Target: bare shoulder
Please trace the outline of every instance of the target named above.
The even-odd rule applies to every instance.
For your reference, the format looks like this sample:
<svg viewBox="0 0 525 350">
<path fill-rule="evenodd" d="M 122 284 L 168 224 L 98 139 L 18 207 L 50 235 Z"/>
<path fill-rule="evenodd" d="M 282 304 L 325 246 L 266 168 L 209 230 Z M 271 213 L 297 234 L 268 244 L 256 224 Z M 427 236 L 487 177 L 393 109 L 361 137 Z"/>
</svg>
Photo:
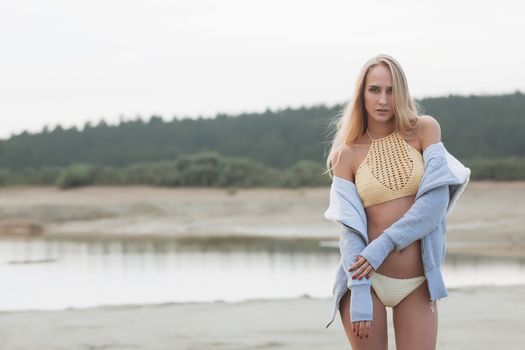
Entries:
<svg viewBox="0 0 525 350">
<path fill-rule="evenodd" d="M 332 164 L 333 166 L 333 171 L 334 175 L 354 182 L 353 175 L 353 162 L 355 155 L 356 151 L 354 145 L 350 144 L 346 144 L 340 146 L 335 150 Z"/>
<path fill-rule="evenodd" d="M 441 130 L 440 125 L 437 120 L 433 117 L 428 115 L 420 116 L 419 140 L 423 152 L 430 144 L 437 143 L 441 141 Z"/>
</svg>

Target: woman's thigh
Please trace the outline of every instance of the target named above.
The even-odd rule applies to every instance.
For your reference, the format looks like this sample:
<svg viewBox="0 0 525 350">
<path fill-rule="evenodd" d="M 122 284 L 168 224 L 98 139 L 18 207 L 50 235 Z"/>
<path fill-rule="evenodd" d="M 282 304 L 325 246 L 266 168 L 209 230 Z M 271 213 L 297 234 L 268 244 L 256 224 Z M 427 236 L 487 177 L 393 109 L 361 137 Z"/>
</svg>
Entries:
<svg viewBox="0 0 525 350">
<path fill-rule="evenodd" d="M 434 308 L 434 312 L 432 311 L 428 289 L 427 280 L 417 288 L 397 305 L 393 309 L 393 319 L 395 334 L 396 348 L 406 350 L 416 349 L 419 350 L 434 350 L 436 346 L 438 326 L 438 316 L 437 303 L 433 302 Z"/>
<path fill-rule="evenodd" d="M 350 301 L 350 293 L 347 291 L 342 298 L 339 306 L 339 310 L 343 326 L 347 337 L 353 350 L 362 350 L 366 349 L 383 350 L 387 350 L 388 346 L 387 321 L 387 316 L 386 309 L 382 302 L 379 299 L 371 287 L 373 306 L 372 326 L 368 338 L 364 338 L 360 339 L 352 330 L 350 312 L 349 313 Z"/>
</svg>

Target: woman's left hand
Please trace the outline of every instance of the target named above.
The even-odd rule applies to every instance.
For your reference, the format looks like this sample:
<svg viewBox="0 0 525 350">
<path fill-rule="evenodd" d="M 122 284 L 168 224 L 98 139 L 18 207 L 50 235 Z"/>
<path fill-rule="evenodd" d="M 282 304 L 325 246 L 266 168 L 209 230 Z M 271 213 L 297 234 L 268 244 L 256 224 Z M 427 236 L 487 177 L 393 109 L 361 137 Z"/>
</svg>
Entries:
<svg viewBox="0 0 525 350">
<path fill-rule="evenodd" d="M 351 277 L 354 279 L 358 278 L 359 279 L 366 278 L 364 277 L 369 278 L 374 271 L 373 267 L 370 264 L 365 258 L 359 255 L 358 257 L 357 255 L 356 261 L 350 266 L 349 271 L 356 270 L 353 276 Z"/>
</svg>

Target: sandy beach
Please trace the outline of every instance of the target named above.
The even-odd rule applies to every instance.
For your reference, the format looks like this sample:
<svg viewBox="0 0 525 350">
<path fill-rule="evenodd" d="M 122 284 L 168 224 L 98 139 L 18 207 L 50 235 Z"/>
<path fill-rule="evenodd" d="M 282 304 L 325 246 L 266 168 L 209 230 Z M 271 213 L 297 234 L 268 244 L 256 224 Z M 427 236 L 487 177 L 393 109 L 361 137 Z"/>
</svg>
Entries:
<svg viewBox="0 0 525 350">
<path fill-rule="evenodd" d="M 328 202 L 328 189 L 248 189 L 230 193 L 222 189 L 175 189 L 144 187 L 91 187 L 65 191 L 47 187 L 0 188 L 0 238 L 5 239 L 28 239 L 32 235 L 47 239 L 136 239 L 157 237 L 176 239 L 212 239 L 230 240 L 234 237 L 264 237 L 291 240 L 337 240 L 340 227 L 322 218 Z M 209 303 L 111 306 L 57 311 L 30 311 L 0 312 L 0 350 L 111 349 L 350 349 L 338 316 L 329 328 L 325 329 L 331 310 L 331 298 L 315 299 L 306 297 L 283 300 L 254 300 L 237 303 L 214 302 Z M 525 202 L 525 182 L 471 182 L 448 219 L 447 252 L 499 256 L 525 256 Z M 491 349 L 498 346 L 507 349 L 523 349 L 525 323 L 525 286 L 492 287 L 449 289 L 449 297 L 438 302 L 439 320 L 438 349 Z M 389 348 L 395 348 L 391 310 L 389 308 Z"/>
<path fill-rule="evenodd" d="M 257 300 L 237 303 L 170 304 L 143 306 L 125 306 L 45 312 L 0 312 L 0 349 L 16 350 L 102 349 L 135 350 L 146 349 L 150 350 L 281 349 L 289 350 L 310 349 L 350 349 L 342 327 L 339 315 L 328 329 L 324 329 L 330 307 L 330 299 L 311 299 L 306 297 L 286 300 Z M 465 288 L 449 291 L 449 296 L 438 302 L 439 321 L 438 338 L 438 350 L 489 349 L 523 349 L 525 322 L 525 286 L 507 287 Z M 387 308 L 389 325 L 389 349 L 395 349 L 395 342 L 391 311 Z"/>
</svg>

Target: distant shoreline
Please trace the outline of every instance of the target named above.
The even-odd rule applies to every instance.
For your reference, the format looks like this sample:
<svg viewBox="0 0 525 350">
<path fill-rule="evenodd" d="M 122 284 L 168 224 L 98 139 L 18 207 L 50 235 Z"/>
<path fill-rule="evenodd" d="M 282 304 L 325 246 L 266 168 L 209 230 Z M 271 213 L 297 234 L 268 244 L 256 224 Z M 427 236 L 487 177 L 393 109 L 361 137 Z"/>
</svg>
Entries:
<svg viewBox="0 0 525 350">
<path fill-rule="evenodd" d="M 246 240 L 279 240 L 292 243 L 316 244 L 320 241 L 335 243 L 339 236 L 339 226 L 323 217 L 329 201 L 329 188 L 270 189 L 266 188 L 242 189 L 233 194 L 217 188 L 165 188 L 144 186 L 122 187 L 111 187 L 96 186 L 64 191 L 51 187 L 0 188 L 0 239 L 25 239 L 29 237 L 70 240 L 145 239 L 172 239 L 194 241 L 215 239 L 219 245 L 229 240 L 232 244 Z M 525 201 L 525 181 L 515 182 L 471 181 L 453 210 L 447 217 L 447 253 L 455 253 L 511 256 L 525 256 Z"/>
</svg>

